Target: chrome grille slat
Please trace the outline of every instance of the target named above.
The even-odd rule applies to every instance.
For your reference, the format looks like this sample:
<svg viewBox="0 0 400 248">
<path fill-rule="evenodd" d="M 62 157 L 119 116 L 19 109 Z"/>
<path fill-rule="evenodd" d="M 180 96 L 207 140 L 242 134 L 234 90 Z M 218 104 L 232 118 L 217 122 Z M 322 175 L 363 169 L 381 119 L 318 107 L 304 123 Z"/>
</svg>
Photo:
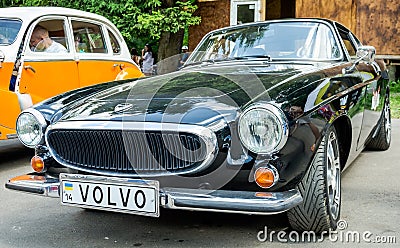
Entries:
<svg viewBox="0 0 400 248">
<path fill-rule="evenodd" d="M 134 137 L 132 136 L 126 136 L 124 140 L 125 143 L 128 148 L 128 150 L 125 151 L 127 156 L 128 162 L 131 157 L 132 159 L 132 156 L 131 151 L 135 149 L 129 149 L 130 148 L 135 146 Z M 131 167 L 129 165 L 129 163 L 124 163 L 124 165 L 123 170 L 128 171 L 129 171 Z"/>
<path fill-rule="evenodd" d="M 186 140 L 187 145 L 187 149 L 190 151 L 194 151 L 195 150 L 193 145 L 193 141 L 190 137 L 186 137 L 187 141 Z M 187 152 L 190 154 L 188 154 L 191 160 L 195 159 L 194 158 L 194 156 L 193 152 Z"/>
<path fill-rule="evenodd" d="M 181 156 L 188 157 L 189 159 L 191 158 L 186 155 L 188 155 L 187 150 L 185 147 L 184 142 L 182 140 L 182 136 L 180 135 L 178 135 L 176 142 L 177 142 L 179 151 L 179 154 L 181 154 Z M 184 168 L 187 166 L 184 164 L 180 164 L 180 168 Z"/>
<path fill-rule="evenodd" d="M 165 167 L 168 171 L 169 167 L 168 169 L 170 162 L 168 160 L 168 154 L 166 148 L 165 150 L 165 146 L 163 142 L 167 141 L 167 136 L 165 134 L 161 134 L 161 135 L 160 139 L 161 138 L 159 142 L 162 142 L 160 143 L 164 145 L 160 146 L 160 147 L 164 148 L 162 150 L 163 156 L 160 157 L 165 161 L 159 161 L 159 163 L 163 164 L 167 167 Z"/>
<path fill-rule="evenodd" d="M 197 167 L 201 166 L 208 155 L 209 145 L 198 135 L 193 133 L 149 131 L 135 130 L 89 130 L 61 129 L 51 128 L 46 134 L 46 140 L 51 152 L 57 161 L 69 167 L 80 170 L 87 171 L 95 171 L 103 174 L 127 176 L 137 174 L 135 173 L 148 174 L 184 173 L 187 171 L 195 171 Z"/>
<path fill-rule="evenodd" d="M 171 142 L 172 140 L 172 134 L 167 134 L 166 145 L 168 145 L 168 147 L 166 147 L 166 150 L 168 154 L 168 163 L 167 161 L 168 169 L 169 169 L 177 167 L 177 163 L 174 158 L 171 152 L 174 152 L 173 143 Z"/>
</svg>

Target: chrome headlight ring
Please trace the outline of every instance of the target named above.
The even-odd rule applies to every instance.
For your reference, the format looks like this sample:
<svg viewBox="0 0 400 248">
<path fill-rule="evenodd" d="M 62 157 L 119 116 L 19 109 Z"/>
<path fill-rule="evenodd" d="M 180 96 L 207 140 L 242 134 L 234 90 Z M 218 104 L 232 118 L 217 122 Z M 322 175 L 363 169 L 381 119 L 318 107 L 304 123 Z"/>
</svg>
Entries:
<svg viewBox="0 0 400 248">
<path fill-rule="evenodd" d="M 280 150 L 287 142 L 289 130 L 288 129 L 288 122 L 286 116 L 280 108 L 270 103 L 258 103 L 250 106 L 240 115 L 238 123 L 238 131 L 240 139 L 245 148 L 252 152 L 257 154 L 268 155 Z"/>
<path fill-rule="evenodd" d="M 34 148 L 38 145 L 44 143 L 44 135 L 47 125 L 47 123 L 44 117 L 38 110 L 31 108 L 23 111 L 18 117 L 16 123 L 16 128 L 18 137 L 21 142 L 27 147 Z"/>
</svg>

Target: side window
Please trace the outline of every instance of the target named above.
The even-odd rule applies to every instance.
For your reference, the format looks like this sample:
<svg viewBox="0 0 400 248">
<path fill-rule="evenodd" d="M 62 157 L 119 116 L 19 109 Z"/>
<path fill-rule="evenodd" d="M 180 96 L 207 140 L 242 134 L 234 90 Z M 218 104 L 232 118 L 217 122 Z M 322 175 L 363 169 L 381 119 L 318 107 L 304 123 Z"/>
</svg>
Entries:
<svg viewBox="0 0 400 248">
<path fill-rule="evenodd" d="M 31 51 L 35 52 L 58 53 L 67 53 L 71 50 L 68 45 L 65 29 L 65 20 L 58 20 L 54 19 L 52 20 L 45 20 L 40 22 L 35 26 L 31 35 L 29 43 Z"/>
<path fill-rule="evenodd" d="M 357 48 L 360 46 L 362 46 L 362 44 L 358 38 L 352 33 L 350 32 L 349 34 L 351 37 L 355 42 L 357 46 Z"/>
<path fill-rule="evenodd" d="M 15 19 L 0 19 L 0 45 L 9 45 L 13 43 L 17 37 L 18 34 L 22 25 L 22 21 Z"/>
<path fill-rule="evenodd" d="M 107 53 L 107 48 L 105 42 L 104 35 L 102 32 L 101 26 L 96 24 L 91 23 L 82 21 L 77 21 L 73 20 L 72 23 L 75 45 L 75 49 L 77 52 L 88 53 Z"/>
<path fill-rule="evenodd" d="M 121 50 L 121 49 L 120 45 L 118 41 L 114 35 L 109 29 L 108 32 L 111 44 L 112 50 L 114 54 L 119 54 Z"/>
<path fill-rule="evenodd" d="M 354 44 L 351 39 L 351 35 L 350 33 L 343 30 L 339 29 L 339 33 L 348 52 L 351 58 L 356 56 L 356 48 Z"/>
</svg>

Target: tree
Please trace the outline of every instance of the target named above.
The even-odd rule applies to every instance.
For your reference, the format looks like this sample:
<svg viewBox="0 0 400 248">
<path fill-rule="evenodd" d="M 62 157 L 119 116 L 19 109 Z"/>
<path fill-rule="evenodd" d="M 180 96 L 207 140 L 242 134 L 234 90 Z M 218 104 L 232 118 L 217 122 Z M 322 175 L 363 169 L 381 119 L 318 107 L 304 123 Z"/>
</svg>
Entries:
<svg viewBox="0 0 400 248">
<path fill-rule="evenodd" d="M 73 1 L 69 0 L 2 0 L 3 7 L 8 6 L 54 6 L 74 8 L 98 14 L 104 16 L 109 19 L 115 24 L 122 34 L 130 47 L 134 46 L 141 49 L 145 43 L 150 43 L 158 47 L 158 60 L 160 61 L 166 58 L 180 53 L 185 27 L 198 24 L 200 23 L 201 19 L 193 14 L 197 7 L 194 0 L 184 0 L 180 1 L 174 0 L 77 0 Z"/>
<path fill-rule="evenodd" d="M 150 30 L 150 36 L 159 40 L 158 55 L 158 60 L 160 61 L 180 53 L 181 50 L 185 27 L 198 24 L 200 23 L 200 17 L 193 16 L 194 11 L 198 8 L 194 4 L 194 0 L 186 1 L 166 0 L 162 1 L 155 1 L 162 4 L 153 7 L 156 7 L 149 13 L 144 13 L 138 17 L 138 25 L 139 29 Z M 168 61 L 168 68 L 163 68 L 167 71 L 175 70 L 179 66 L 178 59 Z"/>
</svg>

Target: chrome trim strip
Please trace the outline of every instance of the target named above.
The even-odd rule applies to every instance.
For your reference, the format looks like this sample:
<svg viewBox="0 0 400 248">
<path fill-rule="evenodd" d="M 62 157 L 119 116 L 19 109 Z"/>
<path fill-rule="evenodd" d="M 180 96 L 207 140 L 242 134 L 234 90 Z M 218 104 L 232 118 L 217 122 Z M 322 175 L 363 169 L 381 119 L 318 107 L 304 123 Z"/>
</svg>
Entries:
<svg viewBox="0 0 400 248">
<path fill-rule="evenodd" d="M 14 139 L 18 138 L 18 135 L 16 134 L 7 134 L 6 137 L 7 135 L 7 139 Z M 1 137 L 1 133 L 0 131 L 0 135 Z"/>
<path fill-rule="evenodd" d="M 51 53 L 48 54 L 50 55 L 46 54 L 50 57 L 44 57 L 43 54 L 39 54 L 43 56 L 43 58 L 39 58 L 39 56 L 37 59 L 33 58 L 28 58 L 25 60 L 24 61 L 25 63 L 40 62 L 72 62 L 76 61 L 72 58 L 70 58 L 71 56 L 71 54 L 67 53 L 66 54 L 70 55 L 68 56 L 56 57 Z M 38 53 L 37 51 L 36 53 Z"/>
<path fill-rule="evenodd" d="M 214 132 L 208 128 L 202 126 L 185 124 L 167 123 L 139 122 L 102 121 L 70 121 L 62 122 L 61 122 L 50 125 L 47 129 L 45 136 L 46 143 L 50 153 L 57 162 L 69 168 L 101 175 L 124 177 L 137 177 L 139 174 L 125 174 L 86 169 L 75 166 L 65 162 L 57 154 L 49 145 L 48 140 L 48 133 L 52 130 L 59 129 L 72 130 L 105 130 L 140 131 L 142 132 L 146 131 L 177 132 L 175 133 L 184 132 L 194 134 L 201 138 L 206 146 L 206 157 L 202 163 L 194 169 L 181 172 L 173 173 L 166 171 L 162 173 L 152 173 L 148 175 L 144 174 L 139 177 L 149 177 L 169 175 L 179 175 L 195 173 L 205 168 L 213 162 L 217 155 L 219 150 L 218 145 L 217 138 Z"/>
<path fill-rule="evenodd" d="M 239 191 L 214 190 L 170 188 L 160 188 L 160 206 L 165 208 L 174 209 L 201 211 L 263 215 L 275 214 L 284 212 L 292 208 L 301 203 L 303 199 L 299 191 L 295 189 L 282 192 L 261 192 Z M 47 175 L 38 176 L 37 174 L 30 174 L 17 177 L 9 180 L 6 184 L 6 188 L 30 193 L 34 193 L 49 197 L 60 197 L 59 193 L 60 181 L 58 178 L 54 178 Z M 97 179 L 99 177 L 88 175 L 69 175 L 67 176 L 93 178 Z M 128 182 L 128 179 L 116 178 L 109 178 L 106 180 Z"/>
<path fill-rule="evenodd" d="M 294 189 L 292 190 L 281 192 L 261 192 L 239 191 L 232 191 L 220 190 L 212 191 L 208 190 L 192 189 L 165 188 L 163 189 L 166 200 L 166 204 L 162 207 L 173 209 L 219 212 L 264 215 L 276 214 L 284 212 L 301 203 L 303 199 L 299 191 Z M 260 197 L 256 195 L 260 193 Z"/>
<path fill-rule="evenodd" d="M 257 22 L 243 24 L 220 28 L 209 32 L 205 34 L 198 44 L 199 44 L 191 54 L 187 60 L 189 63 L 192 57 L 196 56 L 196 53 L 199 53 L 200 45 L 201 44 L 212 35 L 213 35 L 222 31 L 233 31 L 236 29 L 242 29 L 251 26 L 262 26 L 262 25 L 282 23 L 283 24 L 293 22 L 305 22 L 323 24 L 327 26 L 333 34 L 335 40 L 337 44 L 341 46 L 340 53 L 341 56 L 338 58 L 330 60 L 323 60 L 320 62 L 336 61 L 340 61 L 346 58 L 346 61 L 350 61 L 344 53 L 344 48 L 341 41 L 338 37 L 337 27 L 331 22 L 321 19 L 304 18 L 298 19 L 293 18 L 291 19 L 287 19 L 269 20 Z M 185 66 L 188 66 L 192 64 L 197 63 L 197 62 L 193 62 L 186 64 L 185 62 Z"/>
<path fill-rule="evenodd" d="M 22 175 L 11 179 L 6 183 L 5 187 L 9 189 L 21 191 L 28 193 L 38 194 L 43 196 L 57 198 L 59 197 L 59 187 L 60 183 L 58 178 L 51 177 L 47 175 L 41 175 L 34 173 L 26 175 Z"/>
</svg>

